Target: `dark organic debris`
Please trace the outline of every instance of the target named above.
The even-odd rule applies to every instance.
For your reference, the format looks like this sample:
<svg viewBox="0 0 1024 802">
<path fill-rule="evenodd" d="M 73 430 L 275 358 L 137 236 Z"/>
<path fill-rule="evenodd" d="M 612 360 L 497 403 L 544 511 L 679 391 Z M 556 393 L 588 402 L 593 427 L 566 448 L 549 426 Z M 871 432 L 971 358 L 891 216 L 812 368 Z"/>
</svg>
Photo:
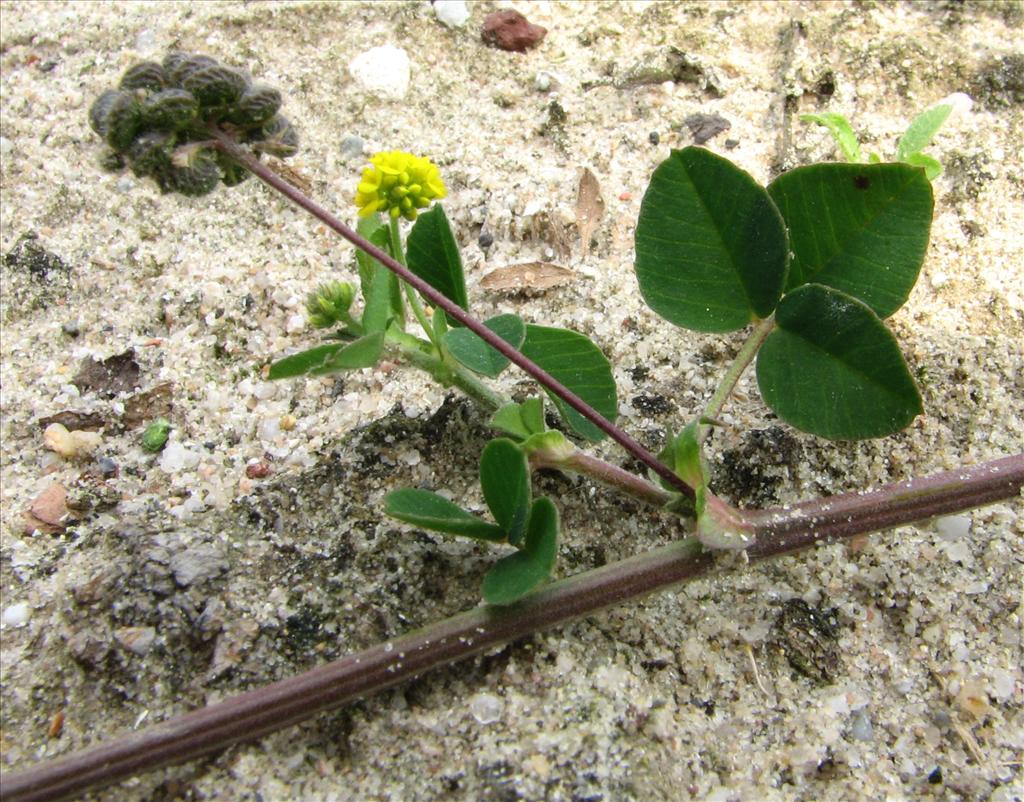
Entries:
<svg viewBox="0 0 1024 802">
<path fill-rule="evenodd" d="M 71 288 L 71 269 L 59 256 L 49 251 L 40 243 L 38 235 L 34 232 L 27 232 L 20 236 L 11 249 L 3 256 L 2 297 L 5 320 L 10 321 L 13 315 L 20 315 L 36 309 L 44 309 L 57 300 L 67 296 Z"/>
<path fill-rule="evenodd" d="M 1024 54 L 1012 53 L 992 60 L 980 69 L 974 78 L 972 95 L 986 108 L 995 109 L 1024 104 Z"/>
<path fill-rule="evenodd" d="M 152 420 L 169 417 L 173 409 L 173 398 L 174 384 L 170 382 L 164 382 L 146 391 L 135 394 L 125 402 L 125 410 L 121 420 L 127 429 L 135 429 Z"/>
<path fill-rule="evenodd" d="M 139 385 L 140 369 L 135 359 L 135 352 L 132 348 L 99 362 L 91 356 L 87 356 L 82 362 L 79 370 L 72 382 L 82 394 L 94 391 L 103 396 L 113 397 L 122 392 L 131 392 Z"/>
<path fill-rule="evenodd" d="M 836 679 L 841 669 L 841 660 L 838 642 L 839 629 L 834 610 L 814 609 L 798 597 L 786 602 L 773 625 L 772 640 L 793 668 L 814 681 L 825 684 L 832 682 Z"/>
<path fill-rule="evenodd" d="M 95 431 L 104 427 L 107 423 L 103 416 L 93 412 L 85 412 L 69 410 L 65 410 L 37 420 L 39 427 L 45 429 L 52 424 L 56 423 L 62 425 L 69 430 Z"/>
<path fill-rule="evenodd" d="M 539 45 L 547 33 L 547 28 L 530 23 L 522 14 L 514 10 L 507 9 L 491 13 L 485 18 L 482 29 L 482 38 L 485 43 L 503 50 L 515 52 L 524 52 Z"/>
<path fill-rule="evenodd" d="M 683 123 L 690 131 L 693 137 L 694 144 L 703 145 L 717 135 L 731 128 L 731 122 L 717 114 L 696 113 L 685 118 Z"/>
<path fill-rule="evenodd" d="M 700 61 L 672 45 L 644 54 L 629 67 L 616 73 L 612 79 L 612 85 L 619 89 L 630 89 L 646 85 L 661 84 L 670 81 L 676 83 L 695 84 L 712 97 L 723 97 L 725 92 L 720 80 L 715 72 Z"/>
<path fill-rule="evenodd" d="M 59 280 L 66 279 L 70 271 L 68 267 L 60 257 L 48 251 L 39 244 L 38 235 L 33 232 L 29 232 L 22 235 L 8 253 L 4 256 L 5 265 L 13 269 L 27 272 L 33 279 L 43 284 L 49 284 Z"/>
</svg>

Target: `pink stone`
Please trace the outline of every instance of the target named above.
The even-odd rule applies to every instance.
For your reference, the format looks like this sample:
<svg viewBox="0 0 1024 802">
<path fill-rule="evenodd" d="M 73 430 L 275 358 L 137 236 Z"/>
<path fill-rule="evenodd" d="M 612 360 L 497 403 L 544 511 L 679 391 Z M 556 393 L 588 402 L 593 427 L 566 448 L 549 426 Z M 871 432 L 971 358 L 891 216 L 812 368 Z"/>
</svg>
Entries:
<svg viewBox="0 0 1024 802">
<path fill-rule="evenodd" d="M 482 38 L 485 43 L 506 51 L 523 52 L 537 46 L 543 39 L 547 32 L 546 28 L 531 23 L 520 13 L 514 10 L 508 9 L 491 13 L 485 18 L 482 29 Z"/>
</svg>

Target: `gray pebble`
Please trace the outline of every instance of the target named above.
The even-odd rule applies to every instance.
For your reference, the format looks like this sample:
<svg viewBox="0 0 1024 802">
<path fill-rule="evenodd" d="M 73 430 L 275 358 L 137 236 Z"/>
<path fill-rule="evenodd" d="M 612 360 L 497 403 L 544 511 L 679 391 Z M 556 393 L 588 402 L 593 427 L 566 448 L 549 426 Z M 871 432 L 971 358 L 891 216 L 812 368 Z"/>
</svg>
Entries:
<svg viewBox="0 0 1024 802">
<path fill-rule="evenodd" d="M 858 741 L 870 741 L 873 737 L 873 728 L 870 717 L 865 709 L 859 709 L 854 712 L 851 717 L 850 736 Z"/>
<path fill-rule="evenodd" d="M 213 544 L 198 544 L 175 554 L 170 559 L 168 565 L 177 583 L 183 587 L 203 582 L 217 576 L 229 567 L 222 550 Z"/>
<path fill-rule="evenodd" d="M 77 338 L 81 333 L 79 321 L 75 320 L 71 320 L 62 324 L 61 329 L 64 334 L 73 338 Z"/>
<path fill-rule="evenodd" d="M 361 137 L 354 135 L 346 135 L 341 141 L 339 146 L 341 157 L 347 160 L 362 157 L 364 151 L 365 143 Z"/>
</svg>

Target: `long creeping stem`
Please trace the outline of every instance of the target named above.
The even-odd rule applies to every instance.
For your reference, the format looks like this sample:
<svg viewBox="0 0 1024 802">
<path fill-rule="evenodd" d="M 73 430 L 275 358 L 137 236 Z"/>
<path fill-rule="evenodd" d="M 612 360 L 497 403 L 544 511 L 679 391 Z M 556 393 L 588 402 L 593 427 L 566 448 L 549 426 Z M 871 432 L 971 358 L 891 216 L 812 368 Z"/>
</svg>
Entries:
<svg viewBox="0 0 1024 802">
<path fill-rule="evenodd" d="M 553 583 L 516 604 L 506 607 L 479 607 L 401 637 L 290 678 L 248 692 L 97 746 L 0 778 L 0 797 L 6 802 L 35 802 L 66 799 L 142 772 L 189 760 L 291 725 L 323 711 L 400 683 L 433 668 L 449 664 L 508 642 L 617 604 L 637 599 L 710 572 L 715 566 L 715 557 L 692 538 Z M 746 552 L 754 559 L 764 559 L 826 542 L 1018 497 L 1024 484 L 1024 453 L 976 466 L 888 485 L 872 491 L 856 492 L 808 502 L 789 509 L 764 510 L 754 516 L 756 543 Z"/>
</svg>

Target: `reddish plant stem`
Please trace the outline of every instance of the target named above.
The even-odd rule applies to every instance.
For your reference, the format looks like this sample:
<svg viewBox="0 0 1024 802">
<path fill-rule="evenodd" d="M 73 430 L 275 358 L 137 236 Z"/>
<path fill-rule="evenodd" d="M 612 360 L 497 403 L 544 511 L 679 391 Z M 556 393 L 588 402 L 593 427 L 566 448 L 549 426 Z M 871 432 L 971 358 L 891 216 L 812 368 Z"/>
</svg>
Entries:
<svg viewBox="0 0 1024 802">
<path fill-rule="evenodd" d="M 319 220 L 335 232 L 385 266 L 436 306 L 470 330 L 592 423 L 682 494 L 693 499 L 694 491 L 667 467 L 625 432 L 617 427 L 559 381 L 468 314 L 457 305 L 410 271 L 387 253 L 364 238 L 302 192 L 252 156 L 221 131 L 213 128 L 212 135 L 218 148 L 298 206 Z"/>
<path fill-rule="evenodd" d="M 144 771 L 189 760 L 294 724 L 316 713 L 393 686 L 433 668 L 446 665 L 516 639 L 709 573 L 715 566 L 715 558 L 692 538 L 553 583 L 515 605 L 506 608 L 480 607 L 288 679 L 268 685 L 100 745 L 0 778 L 0 796 L 6 802 L 33 802 L 67 799 Z M 747 552 L 754 560 L 767 558 L 826 542 L 1017 497 L 1024 486 L 1024 453 L 967 468 L 892 484 L 872 491 L 856 492 L 752 514 L 757 541 Z"/>
</svg>

